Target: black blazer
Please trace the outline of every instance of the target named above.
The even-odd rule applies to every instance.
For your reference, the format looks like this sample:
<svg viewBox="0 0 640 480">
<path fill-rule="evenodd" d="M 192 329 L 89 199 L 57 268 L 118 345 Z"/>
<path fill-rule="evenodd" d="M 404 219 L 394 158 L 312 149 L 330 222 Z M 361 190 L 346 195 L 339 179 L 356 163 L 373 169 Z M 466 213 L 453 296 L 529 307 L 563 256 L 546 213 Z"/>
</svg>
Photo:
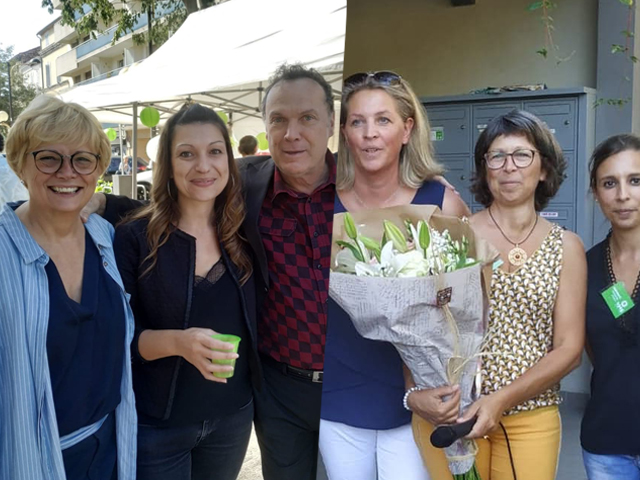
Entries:
<svg viewBox="0 0 640 480">
<path fill-rule="evenodd" d="M 246 211 L 246 215 L 243 224 L 243 231 L 254 253 L 254 264 L 257 292 L 257 307 L 261 308 L 269 286 L 269 276 L 266 252 L 259 229 L 259 219 L 261 208 L 274 176 L 275 164 L 270 156 L 253 156 L 240 159 L 238 163 L 242 181 Z"/>
<path fill-rule="evenodd" d="M 177 380 L 181 366 L 185 360 L 181 357 L 169 357 L 149 362 L 145 361 L 138 353 L 138 337 L 144 329 L 188 329 L 195 272 L 195 238 L 179 230 L 174 231 L 163 246 L 158 250 L 158 262 L 152 271 L 140 279 L 138 275 L 147 267 L 143 262 L 149 252 L 146 236 L 147 220 L 143 219 L 119 226 L 116 230 L 114 245 L 117 263 L 127 292 L 131 294 L 130 304 L 134 313 L 136 328 L 132 343 L 133 381 L 138 410 L 155 418 L 166 419 L 170 416 Z M 243 304 L 243 319 L 249 332 L 251 345 L 249 363 L 253 388 L 260 390 L 262 377 L 257 352 L 256 301 L 254 275 L 241 287 L 237 268 L 230 260 L 222 245 L 223 259 L 236 285 Z"/>
</svg>

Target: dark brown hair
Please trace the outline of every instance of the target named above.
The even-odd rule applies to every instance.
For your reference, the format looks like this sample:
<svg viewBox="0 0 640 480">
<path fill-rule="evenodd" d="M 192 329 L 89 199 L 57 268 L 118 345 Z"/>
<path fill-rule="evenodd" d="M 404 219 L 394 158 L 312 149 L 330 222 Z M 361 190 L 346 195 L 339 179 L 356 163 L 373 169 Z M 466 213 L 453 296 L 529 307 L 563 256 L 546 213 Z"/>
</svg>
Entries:
<svg viewBox="0 0 640 480">
<path fill-rule="evenodd" d="M 252 272 L 252 265 L 244 247 L 244 240 L 238 232 L 245 216 L 245 207 L 241 189 L 240 175 L 234 158 L 229 134 L 225 124 L 215 111 L 199 104 L 185 104 L 180 110 L 169 118 L 162 131 L 156 160 L 153 171 L 153 183 L 150 204 L 133 215 L 130 220 L 148 218 L 147 239 L 151 251 L 144 261 L 149 265 L 142 275 L 146 274 L 156 265 L 158 249 L 165 244 L 180 218 L 180 212 L 177 200 L 177 189 L 172 178 L 172 145 L 176 127 L 193 124 L 212 124 L 222 132 L 227 153 L 229 176 L 227 184 L 216 200 L 211 219 L 212 223 L 216 228 L 219 241 L 241 273 L 240 283 L 246 283 Z"/>
<path fill-rule="evenodd" d="M 470 189 L 476 200 L 487 208 L 493 201 L 493 197 L 488 186 L 485 156 L 494 140 L 501 136 L 525 136 L 540 154 L 542 169 L 546 174 L 546 179 L 539 182 L 535 192 L 535 210 L 539 211 L 545 208 L 549 201 L 557 192 L 566 177 L 565 172 L 567 165 L 560 147 L 554 136 L 546 125 L 536 116 L 526 111 L 515 109 L 506 114 L 493 118 L 487 125 L 476 142 L 474 157 L 475 163 L 475 170 Z"/>
<path fill-rule="evenodd" d="M 590 186 L 593 191 L 596 187 L 597 175 L 597 171 L 601 164 L 610 157 L 628 150 L 640 151 L 640 137 L 632 134 L 618 134 L 610 137 L 600 143 L 594 150 L 589 163 L 590 175 Z"/>
</svg>

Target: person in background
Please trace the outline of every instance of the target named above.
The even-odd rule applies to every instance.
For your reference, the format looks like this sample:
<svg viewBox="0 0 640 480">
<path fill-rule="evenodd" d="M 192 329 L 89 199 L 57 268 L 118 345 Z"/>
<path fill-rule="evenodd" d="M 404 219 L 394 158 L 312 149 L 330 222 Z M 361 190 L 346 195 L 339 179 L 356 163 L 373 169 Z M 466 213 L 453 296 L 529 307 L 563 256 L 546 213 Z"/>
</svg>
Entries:
<svg viewBox="0 0 640 480">
<path fill-rule="evenodd" d="M 635 380 L 640 372 L 640 316 L 637 305 L 640 280 L 640 137 L 627 133 L 608 138 L 595 148 L 590 165 L 591 190 L 604 215 L 612 223 L 608 237 L 587 252 L 588 272 L 587 314 L 586 327 L 587 336 L 586 350 L 592 362 L 591 395 L 582 421 L 581 435 L 584 463 L 589 480 L 640 480 L 640 440 L 636 433 L 640 428 L 640 387 Z M 609 304 L 607 297 L 612 297 L 616 283 L 621 302 Z"/>
<path fill-rule="evenodd" d="M 116 264 L 112 245 L 113 227 L 94 214 L 83 226 L 79 213 L 93 195 L 99 178 L 110 162 L 111 148 L 100 124 L 85 108 L 45 95 L 35 98 L 17 119 L 7 138 L 7 162 L 29 190 L 29 200 L 17 207 L 4 205 L 0 213 L 0 374 L 0 478 L 16 480 L 135 480 L 137 421 L 132 383 L 130 345 L 134 330 L 133 317 Z"/>
<path fill-rule="evenodd" d="M 403 375 L 403 363 L 392 344 L 365 339 L 359 335 L 348 316 L 333 300 L 329 299 L 328 330 L 325 361 L 320 439 L 320 450 L 330 480 L 387 479 L 420 480 L 429 478 L 414 440 L 411 427 L 411 410 L 432 419 L 437 423 L 453 422 L 457 417 L 460 394 L 453 386 L 416 392 L 408 368 Z M 428 120 L 422 106 L 407 81 L 394 72 L 383 71 L 372 73 L 356 73 L 345 80 L 342 93 L 341 128 L 335 212 L 352 211 L 412 204 L 430 204 L 439 206 L 445 214 L 455 216 L 469 215 L 469 209 L 452 189 L 447 189 L 438 176 L 444 170 L 434 157 Z"/>
<path fill-rule="evenodd" d="M 28 199 L 28 192 L 20 180 L 20 179 L 11 169 L 8 164 L 4 152 L 4 137 L 0 134 L 0 208 L 6 203 L 19 201 Z"/>
<path fill-rule="evenodd" d="M 488 340 L 483 353 L 481 397 L 466 410 L 458 422 L 478 418 L 468 437 L 476 439 L 479 449 L 475 460 L 482 480 L 555 480 L 560 444 L 561 421 L 558 409 L 560 380 L 579 365 L 584 341 L 586 286 L 586 261 L 582 243 L 577 235 L 541 217 L 539 213 L 556 194 L 564 178 L 566 163 L 559 145 L 546 125 L 528 111 L 514 110 L 490 121 L 479 137 L 475 149 L 475 175 L 471 188 L 476 198 L 485 208 L 471 217 L 470 222 L 475 231 L 498 249 L 502 263 L 494 269 L 491 283 Z M 443 451 L 431 446 L 429 438 L 436 423 L 414 416 L 414 431 L 432 478 L 440 480 L 451 478 Z"/>
<path fill-rule="evenodd" d="M 138 436 L 138 480 L 233 480 L 237 478 L 248 446 L 253 418 L 253 387 L 259 388 L 260 376 L 256 345 L 256 305 L 251 259 L 239 232 L 245 213 L 239 176 L 226 126 L 215 111 L 195 103 L 187 105 L 170 117 L 162 131 L 155 168 L 151 202 L 117 227 L 114 244 L 117 262 L 135 315 L 136 333 L 132 344 L 133 382 L 139 419 Z M 210 337 L 217 333 L 237 335 L 241 338 L 238 354 L 229 351 L 233 346 Z M 236 359 L 235 368 L 211 361 Z M 228 380 L 218 376 L 234 372 Z"/>
<path fill-rule="evenodd" d="M 246 135 L 239 140 L 238 150 L 242 157 L 246 157 L 256 155 L 258 151 L 258 142 L 257 138 L 251 135 Z"/>
</svg>

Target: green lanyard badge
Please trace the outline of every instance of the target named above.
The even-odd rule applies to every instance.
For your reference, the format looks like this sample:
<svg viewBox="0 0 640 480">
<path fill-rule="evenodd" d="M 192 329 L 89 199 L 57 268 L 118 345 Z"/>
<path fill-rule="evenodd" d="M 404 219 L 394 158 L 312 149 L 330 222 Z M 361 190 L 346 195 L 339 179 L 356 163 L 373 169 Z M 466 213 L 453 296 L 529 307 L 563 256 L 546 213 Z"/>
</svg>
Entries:
<svg viewBox="0 0 640 480">
<path fill-rule="evenodd" d="M 608 288 L 602 291 L 601 294 L 613 315 L 616 319 L 623 315 L 634 307 L 634 303 L 624 287 L 623 282 L 617 282 Z"/>
</svg>

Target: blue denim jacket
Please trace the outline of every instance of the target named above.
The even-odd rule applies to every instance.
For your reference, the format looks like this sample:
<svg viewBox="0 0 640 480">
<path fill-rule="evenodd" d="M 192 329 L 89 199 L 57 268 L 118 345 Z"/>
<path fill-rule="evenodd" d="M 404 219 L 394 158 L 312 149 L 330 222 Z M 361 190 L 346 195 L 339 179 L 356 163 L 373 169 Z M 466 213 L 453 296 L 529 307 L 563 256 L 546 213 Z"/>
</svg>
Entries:
<svg viewBox="0 0 640 480">
<path fill-rule="evenodd" d="M 15 480 L 64 480 L 65 476 L 50 379 L 46 343 L 49 309 L 48 285 L 45 267 L 50 258 L 33 238 L 10 207 L 6 204 L 0 211 L 0 478 Z M 133 315 L 116 264 L 112 245 L 113 228 L 105 221 L 93 214 L 85 226 L 100 253 L 106 271 L 120 287 L 126 318 L 125 358 L 121 389 L 121 402 L 116 411 L 116 422 L 119 480 L 135 480 L 137 441 L 137 418 L 132 387 L 130 347 L 134 328 Z"/>
</svg>

